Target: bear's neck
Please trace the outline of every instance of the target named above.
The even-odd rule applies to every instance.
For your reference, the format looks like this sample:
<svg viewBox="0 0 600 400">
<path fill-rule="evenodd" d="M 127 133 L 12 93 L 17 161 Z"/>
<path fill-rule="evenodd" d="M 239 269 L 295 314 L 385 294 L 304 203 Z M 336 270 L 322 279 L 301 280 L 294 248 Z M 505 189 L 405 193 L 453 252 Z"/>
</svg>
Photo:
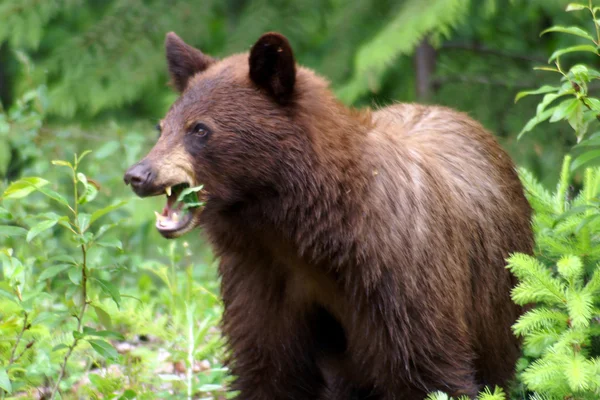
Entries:
<svg viewBox="0 0 600 400">
<path fill-rule="evenodd" d="M 286 172 L 284 187 L 275 202 L 262 212 L 273 217 L 273 227 L 282 237 L 286 237 L 297 250 L 299 255 L 311 263 L 325 262 L 331 264 L 350 262 L 356 249 L 353 237 L 348 233 L 360 231 L 359 225 L 364 223 L 363 215 L 369 201 L 368 189 L 373 172 L 368 160 L 364 157 L 369 131 L 373 128 L 370 110 L 360 111 L 347 108 L 337 101 L 329 92 L 318 94 L 318 99 L 306 98 L 301 108 L 304 115 L 297 115 L 298 123 L 310 139 L 310 147 L 307 152 L 291 162 L 294 168 Z"/>
</svg>

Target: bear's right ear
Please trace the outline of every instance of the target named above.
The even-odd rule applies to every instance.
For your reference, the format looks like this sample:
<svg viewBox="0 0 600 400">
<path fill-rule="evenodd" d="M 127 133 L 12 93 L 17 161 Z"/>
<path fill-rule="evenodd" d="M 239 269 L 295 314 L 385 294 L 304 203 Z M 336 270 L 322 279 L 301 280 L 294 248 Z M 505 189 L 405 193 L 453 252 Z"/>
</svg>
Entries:
<svg viewBox="0 0 600 400">
<path fill-rule="evenodd" d="M 250 77 L 255 84 L 265 90 L 278 102 L 282 104 L 288 102 L 293 94 L 296 76 L 296 68 L 295 61 L 292 49 L 288 41 L 283 35 L 273 32 L 262 35 L 252 48 L 250 52 L 249 61 Z"/>
<path fill-rule="evenodd" d="M 168 67 L 172 82 L 176 89 L 180 92 L 184 91 L 190 78 L 197 73 L 203 71 L 216 61 L 213 58 L 204 54 L 199 50 L 187 44 L 178 36 L 173 32 L 169 32 L 166 36 L 165 44 Z"/>
</svg>

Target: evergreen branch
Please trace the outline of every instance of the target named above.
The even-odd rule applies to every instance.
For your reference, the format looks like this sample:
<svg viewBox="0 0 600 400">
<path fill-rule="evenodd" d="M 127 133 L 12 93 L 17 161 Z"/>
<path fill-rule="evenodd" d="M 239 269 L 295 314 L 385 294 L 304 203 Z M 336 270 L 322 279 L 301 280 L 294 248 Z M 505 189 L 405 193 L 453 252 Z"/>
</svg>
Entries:
<svg viewBox="0 0 600 400">
<path fill-rule="evenodd" d="M 425 3 L 419 0 L 410 0 L 405 2 L 399 12 L 377 33 L 373 39 L 363 45 L 357 52 L 354 65 L 354 74 L 348 83 L 338 90 L 338 95 L 346 102 L 353 102 L 368 91 L 377 91 L 385 73 L 399 56 L 411 53 L 417 45 L 427 34 L 440 35 L 447 35 L 450 29 L 460 23 L 468 11 L 469 1 L 465 0 L 436 0 Z"/>
<path fill-rule="evenodd" d="M 535 331 L 551 329 L 566 329 L 568 325 L 568 317 L 561 311 L 542 307 L 544 308 L 537 308 L 529 311 L 522 315 L 519 319 L 513 326 L 513 331 L 518 335 L 525 335 Z"/>
</svg>

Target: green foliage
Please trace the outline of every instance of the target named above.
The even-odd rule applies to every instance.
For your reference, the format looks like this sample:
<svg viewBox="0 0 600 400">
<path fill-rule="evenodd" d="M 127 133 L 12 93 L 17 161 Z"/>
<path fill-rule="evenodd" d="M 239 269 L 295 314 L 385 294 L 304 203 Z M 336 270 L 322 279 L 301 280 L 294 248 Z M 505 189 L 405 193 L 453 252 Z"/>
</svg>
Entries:
<svg viewBox="0 0 600 400">
<path fill-rule="evenodd" d="M 188 243 L 171 242 L 154 256 L 141 259 L 135 241 L 137 226 L 130 223 L 132 206 L 105 188 L 100 165 L 92 169 L 99 179 L 82 169 L 82 163 L 98 163 L 98 158 L 87 150 L 69 160 L 49 161 L 32 153 L 34 162 L 21 165 L 22 172 L 29 175 L 5 185 L 0 200 L 0 360 L 0 398 L 32 397 L 38 392 L 49 398 L 136 399 L 210 397 L 223 395 L 226 371 L 219 363 L 222 349 L 220 335 L 215 329 L 222 306 L 214 293 L 217 281 L 197 275 L 211 267 Z M 21 142 L 20 148 L 26 149 L 27 137 L 37 141 L 36 153 L 48 154 L 54 143 L 43 140 L 43 110 L 32 105 L 43 104 L 44 88 L 29 92 L 6 113 L 0 114 L 10 138 Z M 40 171 L 44 172 L 44 179 L 34 174 Z M 198 282 L 209 282 L 207 287 Z"/>
<path fill-rule="evenodd" d="M 597 265 L 599 261 L 598 170 L 586 168 L 600 158 L 596 90 L 599 74 L 593 67 L 599 42 L 597 29 L 589 29 L 588 4 L 569 6 L 566 14 L 564 0 L 397 1 L 385 0 L 210 1 L 109 0 L 95 3 L 78 0 L 0 0 L 0 99 L 0 185 L 4 196 L 0 205 L 0 389 L 4 397 L 44 395 L 66 398 L 222 398 L 227 384 L 217 325 L 221 311 L 213 259 L 201 240 L 191 237 L 166 244 L 154 231 L 151 214 L 163 204 L 153 198 L 138 203 L 122 185 L 122 172 L 148 148 L 155 136 L 146 134 L 176 96 L 167 88 L 163 44 L 165 32 L 174 30 L 190 43 L 217 57 L 245 50 L 266 30 L 279 30 L 290 38 L 299 61 L 331 79 L 333 88 L 348 103 L 366 105 L 415 100 L 418 68 L 413 57 L 416 45 L 430 43 L 435 49 L 435 69 L 430 75 L 431 101 L 467 111 L 493 131 L 522 167 L 521 175 L 534 210 L 538 258 L 515 258 L 521 282 L 514 292 L 515 300 L 538 302 L 513 328 L 526 339 L 525 355 L 519 364 L 522 393 L 529 387 L 538 391 L 511 397 L 537 400 L 568 396 L 585 399 L 597 386 Z M 482 400 L 505 398 L 499 390 L 482 392 Z M 85 156 L 83 167 L 71 155 L 92 148 L 94 152 Z M 540 81 L 541 89 L 520 93 L 514 105 L 515 92 L 531 86 Z M 530 71 L 540 57 L 554 64 Z M 525 125 L 526 134 L 518 144 L 514 134 Z M 571 155 L 560 165 L 564 151 L 576 143 Z M 532 94 L 544 96 L 540 105 L 533 104 Z M 574 139 L 563 132 L 569 125 L 576 133 Z M 538 112 L 531 122 L 524 124 L 536 107 Z M 549 192 L 559 175 L 557 189 Z M 449 398 L 436 393 L 432 399 Z"/>
<path fill-rule="evenodd" d="M 450 30 L 465 18 L 470 2 L 463 0 L 437 0 L 424 3 L 419 0 L 408 0 L 403 6 L 391 19 L 384 28 L 379 31 L 377 35 L 360 47 L 357 52 L 355 60 L 354 77 L 338 91 L 338 95 L 347 102 L 351 103 L 369 91 L 378 91 L 383 79 L 384 75 L 399 55 L 411 53 L 418 43 L 428 34 L 434 37 L 443 36 L 449 36 Z"/>
<path fill-rule="evenodd" d="M 565 155 L 556 192 L 550 193 L 526 170 L 520 170 L 527 196 L 534 210 L 533 226 L 536 237 L 536 256 L 515 253 L 508 260 L 508 267 L 520 282 L 512 291 L 513 301 L 524 306 L 535 304 L 513 326 L 514 333 L 523 337 L 524 358 L 520 364 L 521 370 L 519 377 L 523 385 L 533 393 L 530 398 L 563 399 L 597 399 L 600 395 L 600 354 L 598 346 L 600 307 L 600 238 L 597 234 L 600 217 L 598 198 L 600 191 L 600 168 L 587 167 L 583 172 L 583 178 L 576 194 L 572 186 L 573 174 L 583 166 L 598 159 L 597 151 L 593 149 L 595 136 L 587 133 L 597 127 L 600 113 L 600 101 L 590 95 L 590 85 L 600 78 L 600 73 L 584 64 L 576 64 L 567 70 L 561 66 L 560 57 L 573 52 L 591 52 L 597 55 L 600 36 L 596 14 L 598 10 L 590 0 L 588 4 L 570 4 L 566 11 L 585 10 L 590 13 L 596 29 L 593 35 L 577 26 L 557 26 L 544 30 L 542 34 L 554 32 L 581 37 L 594 45 L 578 45 L 556 50 L 549 59 L 556 66 L 543 69 L 560 74 L 560 84 L 518 94 L 517 99 L 534 94 L 545 95 L 537 108 L 536 116 L 526 125 L 521 134 L 528 132 L 536 125 L 547 120 L 553 124 L 566 120 L 574 132 L 578 143 L 574 148 L 575 157 Z"/>
</svg>

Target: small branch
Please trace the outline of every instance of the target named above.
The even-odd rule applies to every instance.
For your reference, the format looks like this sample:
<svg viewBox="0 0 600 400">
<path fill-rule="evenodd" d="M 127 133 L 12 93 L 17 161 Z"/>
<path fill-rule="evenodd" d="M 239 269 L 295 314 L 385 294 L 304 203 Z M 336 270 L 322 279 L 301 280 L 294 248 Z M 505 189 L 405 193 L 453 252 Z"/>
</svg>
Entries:
<svg viewBox="0 0 600 400">
<path fill-rule="evenodd" d="M 538 57 L 529 55 L 512 53 L 496 49 L 489 48 L 476 44 L 452 43 L 445 43 L 441 46 L 440 50 L 455 50 L 468 51 L 476 53 L 491 55 L 506 58 L 532 63 L 542 63 L 546 64 L 547 60 L 542 57 Z"/>
<path fill-rule="evenodd" d="M 11 364 L 20 357 L 27 348 L 17 357 L 15 359 L 15 353 L 25 331 L 29 329 L 28 319 L 28 315 L 27 312 L 24 312 L 24 319 L 22 328 L 12 349 L 8 364 L 9 365 Z"/>
<path fill-rule="evenodd" d="M 35 341 L 31 340 L 22 351 L 15 357 L 14 362 L 17 362 L 24 354 L 24 353 L 34 345 Z"/>
<path fill-rule="evenodd" d="M 87 253 L 85 245 L 81 245 L 83 259 L 82 268 L 82 294 L 83 304 L 79 314 L 76 318 L 78 319 L 77 332 L 82 332 L 83 318 L 88 305 L 87 296 L 87 263 L 86 261 Z M 74 342 L 69 346 L 62 363 L 59 375 L 53 388 L 50 396 L 50 400 L 54 399 L 59 387 L 61 381 L 65 374 L 68 360 L 79 341 L 79 338 L 74 338 Z"/>
</svg>

